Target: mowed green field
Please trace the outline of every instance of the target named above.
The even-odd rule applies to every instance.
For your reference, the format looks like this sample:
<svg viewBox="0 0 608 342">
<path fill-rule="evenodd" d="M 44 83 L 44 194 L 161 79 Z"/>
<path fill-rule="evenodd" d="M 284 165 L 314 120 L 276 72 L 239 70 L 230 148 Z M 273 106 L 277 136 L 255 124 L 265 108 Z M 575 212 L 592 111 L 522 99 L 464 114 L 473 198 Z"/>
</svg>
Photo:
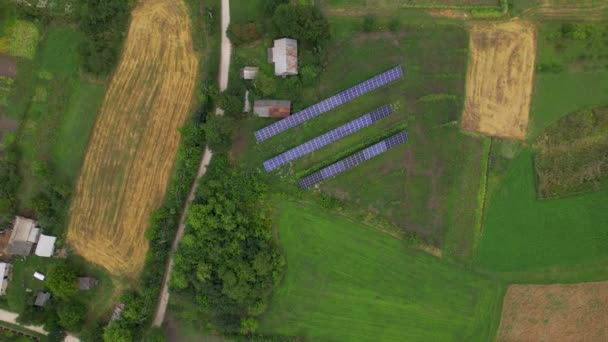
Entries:
<svg viewBox="0 0 608 342">
<path fill-rule="evenodd" d="M 364 340 L 387 341 L 421 341 L 487 341 L 493 338 L 499 319 L 503 291 L 500 283 L 469 272 L 457 266 L 447 264 L 425 253 L 411 249 L 395 238 L 340 216 L 336 216 L 313 206 L 283 200 L 278 202 L 277 222 L 280 242 L 285 251 L 287 260 L 287 272 L 283 282 L 275 291 L 268 311 L 260 321 L 260 333 L 301 336 L 314 341 L 353 341 Z"/>
<path fill-rule="evenodd" d="M 19 145 L 22 153 L 21 170 L 23 180 L 20 194 L 21 209 L 30 207 L 32 198 L 41 187 L 40 183 L 45 181 L 46 174 L 51 175 L 57 183 L 70 187 L 77 176 L 97 113 L 102 102 L 105 89 L 105 83 L 88 80 L 80 75 L 80 62 L 78 50 L 82 35 L 73 29 L 65 27 L 51 27 L 48 31 L 38 54 L 33 63 L 27 65 L 31 70 L 20 69 L 13 96 L 9 100 L 7 111 L 23 121 L 19 137 Z"/>
<path fill-rule="evenodd" d="M 467 32 L 461 25 L 404 25 L 401 32 L 353 33 L 358 22 L 341 18 L 331 26 L 341 33 L 334 37 L 328 51 L 328 63 L 317 85 L 304 88 L 302 103 L 310 105 L 351 87 L 397 65 L 402 65 L 405 77 L 317 117 L 261 143 L 255 143 L 253 131 L 271 123 L 268 119 L 250 118 L 243 123 L 236 135 L 239 140 L 235 141 L 236 159 L 245 167 L 261 170 L 264 161 L 386 104 L 393 104 L 393 114 L 343 139 L 301 158 L 269 175 L 269 179 L 276 186 L 296 192 L 298 179 L 404 129 L 409 133 L 409 142 L 332 179 L 321 185 L 321 190 L 358 205 L 364 210 L 380 216 L 406 231 L 415 232 L 437 247 L 443 247 L 445 233 L 453 225 L 461 225 L 453 228 L 461 232 L 449 246 L 454 253 L 467 257 L 471 254 L 472 231 L 475 223 L 483 155 L 483 140 L 460 133 L 458 122 L 462 108 L 467 54 Z M 261 48 L 257 47 L 237 48 L 236 55 L 265 58 Z M 458 207 L 451 205 L 453 196 L 458 199 Z M 459 192 L 452 191 L 452 185 L 463 190 Z M 451 209 L 458 210 L 458 215 L 449 213 Z"/>
<path fill-rule="evenodd" d="M 538 54 L 539 64 L 556 63 L 562 67 L 563 71 L 556 73 L 537 72 L 535 76 L 534 93 L 531 106 L 528 140 L 523 146 L 499 140 L 494 141 L 495 157 L 489 171 L 488 194 L 482 235 L 476 257 L 476 264 L 483 269 L 501 273 L 502 277 L 515 282 L 575 282 L 607 279 L 608 244 L 608 206 L 608 190 L 556 199 L 541 200 L 537 198 L 533 161 L 535 151 L 530 147 L 546 128 L 563 116 L 586 107 L 608 103 L 608 76 L 601 58 L 580 58 L 584 55 L 602 54 L 607 47 L 586 41 L 564 40 L 557 45 L 555 35 L 561 26 L 551 23 L 539 26 Z"/>
</svg>

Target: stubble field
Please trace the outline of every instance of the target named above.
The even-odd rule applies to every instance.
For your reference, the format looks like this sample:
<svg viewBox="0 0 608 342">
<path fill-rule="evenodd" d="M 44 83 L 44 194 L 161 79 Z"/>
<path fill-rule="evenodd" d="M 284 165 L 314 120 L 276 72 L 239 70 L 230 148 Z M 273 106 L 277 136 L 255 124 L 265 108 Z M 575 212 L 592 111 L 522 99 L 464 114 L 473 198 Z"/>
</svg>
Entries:
<svg viewBox="0 0 608 342">
<path fill-rule="evenodd" d="M 513 285 L 508 288 L 504 301 L 501 321 L 497 336 L 497 341 L 606 341 L 608 337 L 608 330 L 604 325 L 608 318 L 608 282 L 598 282 L 569 285 L 556 284 L 552 285 Z"/>
<path fill-rule="evenodd" d="M 187 9 L 182 1 L 158 0 L 144 0 L 135 8 L 121 59 L 109 87 L 87 151 L 69 214 L 68 241 L 76 251 L 90 261 L 100 264 L 114 274 L 136 275 L 142 267 L 147 249 L 147 242 L 144 236 L 150 212 L 161 204 L 168 182 L 179 141 L 178 129 L 188 116 L 190 101 L 194 91 L 198 62 L 192 45 L 191 30 Z"/>
<path fill-rule="evenodd" d="M 462 120 L 462 127 L 467 130 L 475 131 L 490 135 L 522 140 L 526 138 L 533 85 L 536 49 L 536 31 L 533 25 L 524 21 L 512 21 L 501 23 L 486 23 L 472 25 L 470 35 L 470 57 L 467 75 L 467 81 L 465 107 Z"/>
</svg>

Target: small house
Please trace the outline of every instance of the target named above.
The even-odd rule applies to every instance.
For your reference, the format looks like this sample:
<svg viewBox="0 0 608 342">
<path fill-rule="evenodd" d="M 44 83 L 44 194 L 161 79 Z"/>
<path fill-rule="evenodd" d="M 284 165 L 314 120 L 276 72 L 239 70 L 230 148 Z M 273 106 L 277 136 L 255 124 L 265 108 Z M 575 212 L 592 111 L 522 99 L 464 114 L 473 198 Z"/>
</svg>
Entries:
<svg viewBox="0 0 608 342">
<path fill-rule="evenodd" d="M 268 49 L 268 63 L 274 63 L 275 75 L 284 77 L 286 76 L 298 74 L 298 56 L 297 43 L 296 39 L 285 38 L 274 40 L 274 46 Z"/>
<path fill-rule="evenodd" d="M 98 285 L 98 280 L 92 277 L 79 277 L 78 280 L 78 286 L 79 290 L 90 290 L 94 288 Z"/>
<path fill-rule="evenodd" d="M 254 102 L 254 112 L 257 116 L 261 117 L 284 118 L 290 115 L 291 107 L 291 102 L 286 100 L 258 100 Z"/>
<path fill-rule="evenodd" d="M 52 236 L 43 235 L 41 234 L 36 247 L 35 253 L 37 256 L 44 257 L 50 257 L 53 255 L 54 251 L 54 246 L 57 238 Z"/>
<path fill-rule="evenodd" d="M 8 252 L 12 255 L 17 255 L 26 256 L 30 255 L 34 244 L 37 242 L 40 235 L 40 229 L 36 227 L 37 223 L 34 220 L 18 216 L 17 216 L 14 223 L 8 245 Z"/>
<path fill-rule="evenodd" d="M 258 67 L 254 67 L 246 66 L 248 67 L 243 67 L 240 72 L 241 74 L 241 78 L 245 79 L 246 80 L 252 80 L 256 77 L 259 70 L 259 68 Z"/>
<path fill-rule="evenodd" d="M 12 276 L 12 265 L 7 263 L 1 262 L 0 263 L 0 296 L 5 295 L 8 284 L 9 283 Z"/>
<path fill-rule="evenodd" d="M 51 297 L 51 296 L 50 292 L 38 292 L 35 299 L 34 305 L 40 307 L 44 307 L 47 303 Z"/>
</svg>

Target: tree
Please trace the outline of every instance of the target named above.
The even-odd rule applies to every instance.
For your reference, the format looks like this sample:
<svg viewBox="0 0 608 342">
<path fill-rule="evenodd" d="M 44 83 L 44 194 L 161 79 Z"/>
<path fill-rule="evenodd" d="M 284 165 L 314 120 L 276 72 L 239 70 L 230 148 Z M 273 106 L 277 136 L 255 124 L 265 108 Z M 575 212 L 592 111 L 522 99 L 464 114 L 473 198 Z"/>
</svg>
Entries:
<svg viewBox="0 0 608 342">
<path fill-rule="evenodd" d="M 113 321 L 109 326 L 105 328 L 104 332 L 103 337 L 104 342 L 132 342 L 133 340 L 132 334 L 130 329 L 122 324 L 120 321 Z"/>
<path fill-rule="evenodd" d="M 0 35 L 4 34 L 6 29 L 14 19 L 15 17 L 15 8 L 13 4 L 9 1 L 2 1 L 0 4 Z"/>
<path fill-rule="evenodd" d="M 231 138 L 234 122 L 232 118 L 228 116 L 221 116 L 213 115 L 208 118 L 204 127 L 208 145 L 215 152 L 223 152 L 228 151 L 231 145 Z"/>
<path fill-rule="evenodd" d="M 58 298 L 65 299 L 69 298 L 77 292 L 77 277 L 76 270 L 66 262 L 62 262 L 57 264 L 50 270 L 48 275 L 47 284 L 53 295 Z"/>
<path fill-rule="evenodd" d="M 67 330 L 74 332 L 79 332 L 82 328 L 84 320 L 86 313 L 86 306 L 74 300 L 60 302 L 57 309 L 57 314 L 59 318 L 59 324 Z"/>
<path fill-rule="evenodd" d="M 157 327 L 154 327 L 149 329 L 144 338 L 145 342 L 164 342 L 167 340 L 165 336 L 164 332 L 161 328 Z"/>
<path fill-rule="evenodd" d="M 279 5 L 289 3 L 289 0 L 263 0 L 262 3 L 262 9 L 263 13 L 267 16 L 272 16 Z"/>
<path fill-rule="evenodd" d="M 277 85 L 275 77 L 270 76 L 263 72 L 259 72 L 253 82 L 256 89 L 264 96 L 271 96 L 275 94 L 277 89 Z"/>
<path fill-rule="evenodd" d="M 240 97 L 232 95 L 227 94 L 224 92 L 220 94 L 217 100 L 217 106 L 223 109 L 225 113 L 233 117 L 237 117 L 241 115 L 243 111 L 243 101 Z"/>
<path fill-rule="evenodd" d="M 299 5 L 283 4 L 277 7 L 272 20 L 275 37 L 288 37 L 296 39 L 311 47 L 324 46 L 326 42 L 330 39 L 330 30 L 329 23 L 317 7 L 309 5 Z"/>
</svg>

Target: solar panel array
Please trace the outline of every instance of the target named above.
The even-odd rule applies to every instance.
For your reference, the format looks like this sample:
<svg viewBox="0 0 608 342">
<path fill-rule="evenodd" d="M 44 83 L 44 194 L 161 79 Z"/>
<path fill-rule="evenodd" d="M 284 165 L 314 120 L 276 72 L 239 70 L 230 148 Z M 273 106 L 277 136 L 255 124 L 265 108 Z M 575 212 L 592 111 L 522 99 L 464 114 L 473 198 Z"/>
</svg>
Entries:
<svg viewBox="0 0 608 342">
<path fill-rule="evenodd" d="M 400 144 L 405 143 L 408 139 L 407 133 L 402 131 L 382 141 L 356 153 L 306 177 L 300 179 L 299 184 L 302 189 L 307 189 L 326 179 L 333 177 L 370 159 L 385 152 L 391 148 Z"/>
<path fill-rule="evenodd" d="M 302 123 L 349 101 L 400 78 L 404 76 L 400 65 L 387 71 L 357 85 L 322 101 L 286 118 L 272 124 L 255 132 L 256 140 L 259 142 L 263 141 L 288 129 Z"/>
<path fill-rule="evenodd" d="M 368 126 L 392 113 L 392 105 L 385 105 L 371 112 L 345 124 L 337 128 L 274 157 L 264 162 L 264 169 L 269 172 L 287 163 L 319 149 L 343 138 L 359 130 Z"/>
</svg>

